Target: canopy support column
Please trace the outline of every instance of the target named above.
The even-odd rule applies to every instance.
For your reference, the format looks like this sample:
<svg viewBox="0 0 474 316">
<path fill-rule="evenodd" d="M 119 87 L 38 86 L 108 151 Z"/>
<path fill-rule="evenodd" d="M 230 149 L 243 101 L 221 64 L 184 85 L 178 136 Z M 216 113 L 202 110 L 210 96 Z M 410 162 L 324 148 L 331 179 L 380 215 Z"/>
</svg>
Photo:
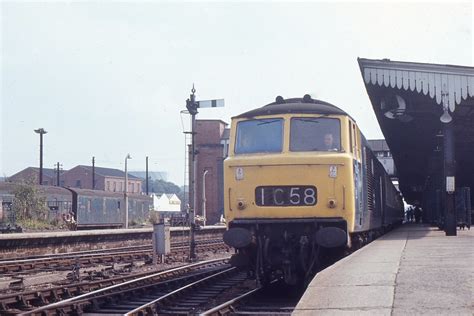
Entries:
<svg viewBox="0 0 474 316">
<path fill-rule="evenodd" d="M 455 196 L 455 168 L 456 170 L 454 143 L 454 123 L 452 120 L 451 122 L 443 124 L 443 129 L 444 139 L 443 143 L 444 153 L 444 182 L 445 184 L 443 190 L 445 197 L 445 222 L 444 229 L 447 236 L 457 236 L 456 223 Z"/>
</svg>

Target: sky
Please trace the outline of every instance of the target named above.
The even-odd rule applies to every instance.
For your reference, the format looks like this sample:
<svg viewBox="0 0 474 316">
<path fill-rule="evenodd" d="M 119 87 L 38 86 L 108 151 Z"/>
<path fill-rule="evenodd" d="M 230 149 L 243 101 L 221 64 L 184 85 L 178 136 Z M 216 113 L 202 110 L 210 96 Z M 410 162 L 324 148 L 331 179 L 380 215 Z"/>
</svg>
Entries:
<svg viewBox="0 0 474 316">
<path fill-rule="evenodd" d="M 181 114 L 194 82 L 198 100 L 225 98 L 225 108 L 201 109 L 197 119 L 221 119 L 229 124 L 232 116 L 273 102 L 276 96 L 302 97 L 305 93 L 336 105 L 354 117 L 367 139 L 383 138 L 370 104 L 356 58 L 382 59 L 473 66 L 473 5 L 471 1 L 435 2 L 388 1 L 384 2 L 264 2 L 239 1 L 207 2 L 137 2 L 94 1 L 40 2 L 2 1 L 0 19 L 1 106 L 0 111 L 0 176 L 9 176 L 29 166 L 39 166 L 39 135 L 32 130 L 42 127 L 48 132 L 44 137 L 44 168 L 51 168 L 59 161 L 65 170 L 80 164 L 89 165 L 94 155 L 97 166 L 123 169 L 125 156 L 129 153 L 128 170 L 145 170 L 145 156 L 149 156 L 149 170 L 167 172 L 170 181 L 183 186 L 185 151 L 183 130 L 189 129 L 189 117 Z"/>
</svg>

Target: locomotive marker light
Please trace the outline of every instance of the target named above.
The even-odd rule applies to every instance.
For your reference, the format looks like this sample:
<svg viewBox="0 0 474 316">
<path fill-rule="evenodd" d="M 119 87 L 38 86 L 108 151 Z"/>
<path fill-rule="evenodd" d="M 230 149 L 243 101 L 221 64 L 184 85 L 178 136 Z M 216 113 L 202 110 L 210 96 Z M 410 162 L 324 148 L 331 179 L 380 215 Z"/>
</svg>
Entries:
<svg viewBox="0 0 474 316">
<path fill-rule="evenodd" d="M 235 177 L 237 181 L 243 180 L 244 178 L 244 171 L 242 167 L 237 167 L 235 173 Z"/>
<path fill-rule="evenodd" d="M 329 177 L 334 178 L 338 177 L 337 176 L 337 166 L 333 165 L 332 164 L 329 168 Z"/>
<path fill-rule="evenodd" d="M 191 117 L 191 156 L 192 168 L 190 168 L 189 177 L 190 196 L 192 196 L 192 204 L 189 210 L 190 226 L 190 251 L 189 260 L 193 262 L 196 258 L 195 247 L 195 217 L 197 202 L 197 183 L 195 178 L 197 173 L 197 162 L 196 158 L 197 152 L 195 148 L 196 122 L 196 116 L 198 113 L 198 108 L 205 108 L 224 107 L 224 99 L 196 101 L 196 97 L 195 94 L 196 90 L 193 83 L 190 96 L 186 101 L 186 107 Z"/>
</svg>

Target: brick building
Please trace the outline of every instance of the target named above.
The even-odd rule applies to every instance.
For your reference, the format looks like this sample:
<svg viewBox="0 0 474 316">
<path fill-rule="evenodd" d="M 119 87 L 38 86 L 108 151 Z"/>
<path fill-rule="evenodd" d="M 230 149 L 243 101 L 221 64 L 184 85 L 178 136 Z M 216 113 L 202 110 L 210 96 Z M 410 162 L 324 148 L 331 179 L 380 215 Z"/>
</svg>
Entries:
<svg viewBox="0 0 474 316">
<path fill-rule="evenodd" d="M 396 169 L 394 163 L 394 161 L 389 148 L 385 140 L 383 139 L 379 139 L 377 140 L 368 140 L 368 142 L 372 150 L 378 159 L 383 165 L 386 171 L 392 178 L 396 177 Z"/>
<path fill-rule="evenodd" d="M 28 167 L 11 176 L 7 178 L 9 182 L 30 182 L 36 184 L 39 182 L 39 168 L 33 167 Z M 43 185 L 57 185 L 57 177 L 56 170 L 54 169 L 43 168 Z M 60 178 L 65 171 L 60 170 Z"/>
<path fill-rule="evenodd" d="M 197 161 L 197 172 L 195 181 L 197 185 L 197 196 L 196 215 L 203 215 L 203 178 L 205 170 L 208 170 L 205 179 L 206 209 L 206 216 L 207 220 L 206 224 L 211 225 L 219 222 L 220 218 L 223 213 L 223 161 L 227 155 L 228 139 L 228 134 L 227 123 L 220 120 L 196 120 L 196 130 L 195 145 L 198 152 L 196 157 Z M 190 200 L 192 204 L 192 196 Z"/>
<path fill-rule="evenodd" d="M 125 188 L 125 172 L 118 169 L 95 167 L 95 190 L 102 190 L 112 192 L 123 192 Z M 92 166 L 79 165 L 63 173 L 61 177 L 63 184 L 62 186 L 86 189 L 92 189 Z M 128 173 L 128 192 L 141 194 L 142 190 L 142 179 L 141 179 Z"/>
</svg>

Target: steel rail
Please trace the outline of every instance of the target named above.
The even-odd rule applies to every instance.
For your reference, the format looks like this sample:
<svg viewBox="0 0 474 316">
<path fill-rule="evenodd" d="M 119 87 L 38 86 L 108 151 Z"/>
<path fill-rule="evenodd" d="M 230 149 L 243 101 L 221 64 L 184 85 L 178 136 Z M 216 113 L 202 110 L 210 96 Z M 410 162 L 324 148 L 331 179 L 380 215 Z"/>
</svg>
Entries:
<svg viewBox="0 0 474 316">
<path fill-rule="evenodd" d="M 86 281 L 59 286 L 38 289 L 34 290 L 22 291 L 6 294 L 0 296 L 0 314 L 7 311 L 15 306 L 27 306 L 39 302 L 44 305 L 49 301 L 71 296 L 84 293 L 93 290 L 99 289 L 105 286 L 116 284 L 139 277 L 146 276 L 157 272 L 156 270 L 154 271 L 142 272 L 102 279 L 98 280 Z M 201 251 L 201 245 L 197 248 Z"/>
<path fill-rule="evenodd" d="M 235 311 L 232 307 L 234 304 L 244 299 L 256 294 L 264 289 L 264 287 L 260 286 L 234 298 L 217 306 L 210 309 L 199 314 L 199 316 L 218 315 L 224 315 L 230 313 Z M 274 279 L 268 284 L 272 285 L 279 281 L 279 279 Z"/>
<path fill-rule="evenodd" d="M 47 310 L 64 308 L 80 301 L 90 300 L 102 294 L 106 294 L 107 291 L 118 291 L 122 288 L 131 285 L 137 284 L 141 282 L 149 281 L 155 278 L 164 279 L 172 277 L 177 274 L 181 274 L 211 265 L 227 264 L 229 258 L 224 258 L 222 259 L 215 259 L 187 265 L 156 273 L 146 276 L 123 282 L 119 284 L 112 285 L 92 292 L 87 293 L 67 299 L 31 310 L 23 312 L 17 315 L 43 315 Z M 133 288 L 128 288 L 128 290 L 133 290 Z"/>
<path fill-rule="evenodd" d="M 219 305 L 213 308 L 203 312 L 198 315 L 203 316 L 205 316 L 217 314 L 218 315 L 223 315 L 222 311 L 223 312 L 229 312 L 229 314 L 232 310 L 232 305 L 239 301 L 256 293 L 257 292 L 262 290 L 262 286 L 257 288 L 249 291 L 239 296 Z"/>
<path fill-rule="evenodd" d="M 106 251 L 95 254 L 82 254 L 75 256 L 67 256 L 54 258 L 50 256 L 42 258 L 14 260 L 0 262 L 0 272 L 5 276 L 12 276 L 27 272 L 31 273 L 45 271 L 51 271 L 60 270 L 62 266 L 66 268 L 62 270 L 69 270 L 71 265 L 78 264 L 86 266 L 101 263 L 108 264 L 106 263 L 128 262 L 136 260 L 145 260 L 152 257 L 152 251 L 151 246 L 141 250 L 127 250 L 112 252 Z M 198 247 L 202 249 L 208 247 L 222 249 L 227 248 L 219 238 L 212 240 L 208 240 L 198 241 Z M 183 242 L 178 245 L 176 243 L 171 249 L 172 253 L 187 252 L 188 247 L 187 242 Z M 37 272 L 38 265 L 40 269 Z M 9 271 L 12 275 L 8 275 Z"/>
<path fill-rule="evenodd" d="M 116 252 L 127 251 L 130 249 L 136 250 L 137 248 L 141 249 L 142 248 L 150 248 L 150 245 L 138 245 L 140 246 L 120 247 L 111 248 L 103 249 L 99 249 L 79 251 L 64 253 L 59 253 L 40 255 L 28 256 L 24 256 L 5 259 L 5 258 L 0 259 L 0 265 L 11 263 L 15 263 L 25 261 L 31 261 L 44 259 L 55 258 L 64 258 L 94 254 L 99 253 L 99 254 L 104 253 L 118 251 Z"/>
<path fill-rule="evenodd" d="M 186 285 L 167 294 L 162 296 L 131 311 L 124 315 L 130 316 L 135 315 L 148 315 L 147 311 L 151 311 L 155 307 L 161 302 L 184 291 L 192 288 L 205 282 L 215 278 L 226 274 L 232 271 L 238 270 L 234 267 L 233 267 L 226 270 L 218 272 L 212 275 L 206 277 L 202 279 Z"/>
<path fill-rule="evenodd" d="M 137 246 L 119 247 L 103 249 L 88 250 L 82 251 L 63 253 L 49 254 L 45 255 L 27 256 L 19 257 L 11 259 L 0 259 L 0 266 L 5 264 L 25 262 L 45 260 L 45 259 L 64 258 L 71 258 L 82 257 L 87 256 L 91 254 L 106 254 L 110 252 L 118 252 L 116 253 L 125 252 L 131 250 L 143 249 L 147 249 L 152 250 L 152 245 L 139 245 Z M 222 238 L 217 238 L 215 239 L 198 240 L 195 242 L 205 244 L 222 242 Z M 180 247 L 188 245 L 190 241 L 182 241 L 178 242 L 172 242 L 170 247 Z"/>
</svg>

